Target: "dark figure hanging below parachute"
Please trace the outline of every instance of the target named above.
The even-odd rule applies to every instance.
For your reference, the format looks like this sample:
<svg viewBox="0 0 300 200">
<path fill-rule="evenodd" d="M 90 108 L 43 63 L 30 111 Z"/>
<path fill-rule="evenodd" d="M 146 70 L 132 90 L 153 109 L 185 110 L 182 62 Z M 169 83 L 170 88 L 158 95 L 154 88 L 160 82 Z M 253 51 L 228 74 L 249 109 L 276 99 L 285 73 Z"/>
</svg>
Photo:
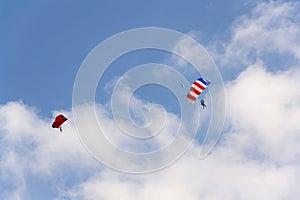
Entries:
<svg viewBox="0 0 300 200">
<path fill-rule="evenodd" d="M 204 100 L 202 99 L 200 102 L 203 108 L 204 110 L 206 106 L 206 105 Z"/>
<path fill-rule="evenodd" d="M 193 82 L 193 83 L 190 89 L 190 92 L 187 94 L 186 98 L 188 102 L 193 104 L 200 95 L 207 87 L 211 82 L 203 78 L 200 78 Z M 206 106 L 206 105 L 203 99 L 200 102 L 204 110 Z"/>
<path fill-rule="evenodd" d="M 66 117 L 61 114 L 57 116 L 56 116 L 55 120 L 52 125 L 52 128 L 57 128 L 61 131 L 59 132 L 62 132 L 62 124 L 69 119 L 66 118 Z"/>
</svg>

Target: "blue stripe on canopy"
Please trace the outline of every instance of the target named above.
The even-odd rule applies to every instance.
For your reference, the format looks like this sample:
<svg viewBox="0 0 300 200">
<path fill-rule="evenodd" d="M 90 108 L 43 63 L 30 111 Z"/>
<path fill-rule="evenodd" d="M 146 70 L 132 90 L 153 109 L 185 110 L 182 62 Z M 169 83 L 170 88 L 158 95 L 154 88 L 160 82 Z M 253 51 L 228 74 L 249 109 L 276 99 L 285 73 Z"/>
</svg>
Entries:
<svg viewBox="0 0 300 200">
<path fill-rule="evenodd" d="M 201 78 L 197 79 L 203 83 L 203 84 L 207 86 L 207 84 L 208 86 L 211 82 L 205 79 Z"/>
</svg>

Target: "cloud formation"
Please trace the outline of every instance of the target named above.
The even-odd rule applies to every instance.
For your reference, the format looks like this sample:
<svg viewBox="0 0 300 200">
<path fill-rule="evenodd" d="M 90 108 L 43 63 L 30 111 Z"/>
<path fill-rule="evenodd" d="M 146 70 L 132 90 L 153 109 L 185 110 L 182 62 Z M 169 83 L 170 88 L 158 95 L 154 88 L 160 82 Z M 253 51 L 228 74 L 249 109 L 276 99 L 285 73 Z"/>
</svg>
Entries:
<svg viewBox="0 0 300 200">
<path fill-rule="evenodd" d="M 227 115 L 226 130 L 211 155 L 201 161 L 197 157 L 200 147 L 196 142 L 182 158 L 169 167 L 155 173 L 140 175 L 132 175 L 120 173 L 103 167 L 90 156 L 81 145 L 76 133 L 76 129 L 71 116 L 64 127 L 63 134 L 56 132 L 50 127 L 51 121 L 40 117 L 34 108 L 25 105 L 21 102 L 10 102 L 0 106 L 0 199 L 83 199 L 87 200 L 116 199 L 133 200 L 146 199 L 183 199 L 194 200 L 203 199 L 214 200 L 223 199 L 227 200 L 242 199 L 270 199 L 274 200 L 291 199 L 299 199 L 300 193 L 298 186 L 300 182 L 300 136 L 300 92 L 298 87 L 300 79 L 299 62 L 299 27 L 298 19 L 299 2 L 289 2 L 283 3 L 278 1 L 258 4 L 251 14 L 243 16 L 236 21 L 232 28 L 232 36 L 229 42 L 223 42 L 223 51 L 222 57 L 215 57 L 219 63 L 234 63 L 243 70 L 235 79 L 227 82 L 226 86 L 227 100 Z M 269 70 L 273 63 L 267 60 L 265 54 L 271 52 L 278 56 L 287 54 L 293 57 L 294 61 L 291 65 L 283 70 Z M 110 132 L 116 131 L 110 126 L 113 122 L 111 118 L 106 115 L 103 108 L 99 106 L 98 111 L 105 121 Z M 143 109 L 135 112 L 144 116 Z M 190 51 L 185 46 L 179 49 Z M 60 111 L 70 116 L 69 111 Z M 142 101 L 137 101 L 138 104 L 143 105 Z M 166 137 L 162 141 L 170 139 Z"/>
<path fill-rule="evenodd" d="M 65 181 L 58 184 L 54 184 L 61 179 L 69 179 L 68 173 L 73 172 L 75 176 L 82 173 L 77 171 L 83 168 L 93 168 L 97 167 L 94 160 L 90 158 L 81 145 L 76 134 L 74 127 L 71 123 L 65 125 L 63 134 L 51 128 L 51 121 L 48 119 L 42 119 L 37 113 L 34 108 L 25 105 L 21 102 L 11 102 L 0 106 L 0 131 L 1 135 L 0 144 L 1 157 L 0 164 L 1 168 L 0 179 L 1 186 L 0 199 L 29 199 L 33 198 L 30 194 L 40 190 L 45 191 L 47 186 L 49 190 L 58 191 L 59 187 L 64 187 Z M 31 188 L 30 181 L 37 188 Z M 52 185 L 48 186 L 51 181 Z"/>
<path fill-rule="evenodd" d="M 84 151 L 75 134 L 75 128 L 71 120 L 65 125 L 63 134 L 57 133 L 50 128 L 48 119 L 40 119 L 34 109 L 19 102 L 12 102 L 0 107 L 1 136 L 1 186 L 6 189 L 1 194 L 4 199 L 25 199 L 33 196 L 35 190 L 40 190 L 41 185 L 36 185 L 30 189 L 28 183 L 33 178 L 40 177 L 45 185 L 63 186 L 62 190 L 57 188 L 54 197 L 58 199 L 119 199 L 121 194 L 123 199 L 192 199 L 257 199 L 261 198 L 270 199 L 296 199 L 300 196 L 297 186 L 299 182 L 300 171 L 299 166 L 299 135 L 300 125 L 296 122 L 300 117 L 300 93 L 295 84 L 299 81 L 299 70 L 290 70 L 283 73 L 275 73 L 269 72 L 261 65 L 255 65 L 248 68 L 235 80 L 227 84 L 229 128 L 223 135 L 219 144 L 210 156 L 203 160 L 198 160 L 199 145 L 195 144 L 180 160 L 168 168 L 155 173 L 143 175 L 131 175 L 119 173 L 109 169 L 103 169 Z M 68 185 L 65 179 L 69 170 L 73 177 L 72 184 Z"/>
<path fill-rule="evenodd" d="M 289 62 L 283 62 L 284 65 L 291 64 L 291 60 L 296 60 L 297 63 L 300 58 L 300 38 L 299 40 L 300 30 L 299 23 L 300 17 L 299 12 L 300 6 L 299 2 L 295 1 L 281 2 L 283 1 L 271 1 L 269 2 L 259 3 L 251 12 L 236 19 L 231 28 L 230 42 L 218 41 L 217 43 L 213 43 L 211 48 L 215 49 L 210 52 L 219 65 L 229 68 L 241 66 L 245 67 L 259 60 L 270 62 L 274 65 L 278 64 L 279 59 L 284 56 L 288 56 Z M 271 61 L 275 59 L 275 63 Z"/>
<path fill-rule="evenodd" d="M 300 94 L 295 84 L 299 80 L 300 70 L 292 70 L 281 73 L 273 73 L 266 71 L 263 66 L 249 66 L 238 78 L 227 85 L 227 92 L 229 100 L 228 111 L 228 123 L 230 127 L 223 135 L 219 144 L 214 150 L 210 156 L 203 160 L 197 160 L 197 154 L 200 148 L 196 143 L 187 154 L 169 168 L 155 173 L 139 176 L 126 175 L 107 170 L 100 173 L 67 192 L 66 195 L 71 198 L 86 199 L 119 199 L 121 194 L 123 199 L 184 199 L 236 199 L 298 199 L 300 194 L 296 186 L 300 183 L 299 178 L 300 174 L 299 159 L 300 151 L 298 147 L 300 143 L 299 136 L 300 125 L 296 121 L 300 119 Z"/>
</svg>

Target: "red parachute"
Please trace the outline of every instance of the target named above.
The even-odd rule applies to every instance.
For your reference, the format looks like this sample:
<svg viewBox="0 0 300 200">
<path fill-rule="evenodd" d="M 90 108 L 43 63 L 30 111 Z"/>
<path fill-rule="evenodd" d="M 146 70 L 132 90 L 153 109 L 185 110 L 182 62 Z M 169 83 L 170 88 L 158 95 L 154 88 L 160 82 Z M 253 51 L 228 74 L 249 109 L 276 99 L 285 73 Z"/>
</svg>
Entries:
<svg viewBox="0 0 300 200">
<path fill-rule="evenodd" d="M 61 126 L 64 122 L 68 120 L 66 117 L 61 114 L 57 116 L 56 116 L 55 120 L 52 125 L 52 128 L 59 128 L 62 133 L 62 128 Z"/>
</svg>

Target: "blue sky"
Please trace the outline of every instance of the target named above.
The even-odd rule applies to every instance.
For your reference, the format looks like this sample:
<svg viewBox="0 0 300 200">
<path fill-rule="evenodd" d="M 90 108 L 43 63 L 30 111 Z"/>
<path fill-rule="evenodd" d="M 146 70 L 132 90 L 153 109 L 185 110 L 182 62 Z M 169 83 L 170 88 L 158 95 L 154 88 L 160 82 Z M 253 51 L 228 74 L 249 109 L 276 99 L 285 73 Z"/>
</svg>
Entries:
<svg viewBox="0 0 300 200">
<path fill-rule="evenodd" d="M 102 41 L 116 33 L 133 28 L 148 26 L 155 26 L 173 29 L 185 33 L 195 30 L 200 32 L 202 42 L 206 43 L 215 37 L 219 37 L 228 31 L 227 27 L 237 15 L 244 14 L 252 5 L 235 0 L 226 2 L 216 1 L 191 1 L 184 3 L 169 1 L 153 1 L 149 2 L 133 1 L 126 2 L 118 1 L 90 1 L 86 2 L 78 1 L 31 1 L 27 2 L 17 1 L 1 1 L 1 26 L 3 30 L 0 34 L 2 42 L 0 49 L 1 55 L 1 88 L 2 94 L 0 98 L 1 103 L 16 100 L 22 100 L 27 104 L 36 106 L 43 112 L 48 112 L 54 109 L 70 109 L 71 103 L 72 88 L 75 76 L 83 60 L 92 49 Z"/>
<path fill-rule="evenodd" d="M 175 1 L 68 1 L 29 1 L 5 0 L 0 3 L 0 136 L 0 199 L 15 200 L 55 199 L 120 200 L 185 199 L 189 200 L 208 199 L 276 199 L 300 199 L 299 185 L 300 169 L 300 124 L 300 91 L 298 87 L 300 78 L 300 3 L 296 1 L 233 0 Z M 181 158 L 166 168 L 150 173 L 134 175 L 117 171 L 98 162 L 84 148 L 76 130 L 85 130 L 88 139 L 88 133 L 98 133 L 97 126 L 90 121 L 90 111 L 95 112 L 106 136 L 112 144 L 134 152 L 145 152 L 175 142 L 174 135 L 179 124 L 183 125 L 186 134 L 181 136 L 176 150 L 191 139 L 189 134 L 196 122 L 180 119 L 178 101 L 172 92 L 156 85 L 148 85 L 136 91 L 130 98 L 130 113 L 139 125 L 150 123 L 146 130 L 152 135 L 165 119 L 160 135 L 139 143 L 123 134 L 128 130 L 138 136 L 140 129 L 135 129 L 125 120 L 120 119 L 118 126 L 111 113 L 110 100 L 112 91 L 119 77 L 137 65 L 155 62 L 170 66 L 191 82 L 199 77 L 191 67 L 169 53 L 151 49 L 135 51 L 122 56 L 112 63 L 99 83 L 96 95 L 97 104 L 93 111 L 89 105 L 72 108 L 72 95 L 76 75 L 83 61 L 97 45 L 113 35 L 133 28 L 158 27 L 171 29 L 187 34 L 202 45 L 213 59 L 224 80 L 226 118 L 220 139 L 211 154 L 203 160 L 197 159 L 202 145 L 195 141 Z M 150 166 L 146 157 L 139 158 L 115 155 L 102 140 L 97 145 L 103 157 L 117 166 L 146 168 Z M 207 109 L 201 112 L 200 128 L 197 137 L 201 142 L 208 127 L 215 126 L 208 123 L 213 112 L 219 112 L 211 94 L 220 94 L 208 89 L 203 96 L 207 101 Z M 195 46 L 187 41 L 180 39 L 173 48 L 193 59 L 202 59 Z M 69 119 L 64 125 L 62 134 L 51 128 L 50 114 L 64 113 Z M 130 93 L 126 84 L 122 85 L 117 101 L 120 108 L 127 103 Z M 162 167 L 173 155 L 166 151 L 153 159 L 155 166 Z M 79 111 L 82 118 L 82 123 L 75 122 L 72 114 Z M 181 87 L 181 83 L 176 83 L 180 92 L 186 94 L 189 86 Z M 173 80 L 171 74 L 158 71 L 167 80 Z M 160 103 L 165 110 L 155 106 Z M 152 109 L 152 117 L 147 112 Z"/>
</svg>

